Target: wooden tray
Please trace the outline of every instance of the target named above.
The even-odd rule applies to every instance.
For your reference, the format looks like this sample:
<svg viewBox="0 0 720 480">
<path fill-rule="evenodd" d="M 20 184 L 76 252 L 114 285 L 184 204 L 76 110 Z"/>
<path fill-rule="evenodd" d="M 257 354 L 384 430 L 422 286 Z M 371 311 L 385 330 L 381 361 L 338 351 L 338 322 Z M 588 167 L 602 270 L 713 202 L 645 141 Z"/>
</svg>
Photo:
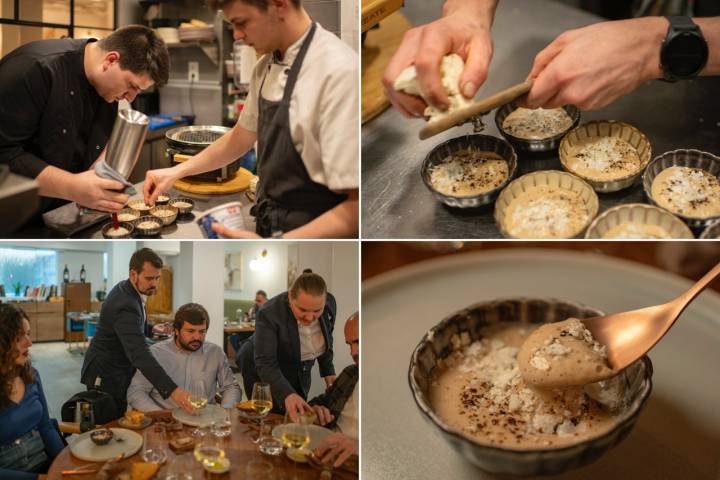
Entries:
<svg viewBox="0 0 720 480">
<path fill-rule="evenodd" d="M 246 169 L 241 167 L 232 177 L 224 182 L 219 182 L 215 183 L 211 182 L 188 179 L 181 179 L 175 182 L 174 188 L 180 191 L 194 194 L 207 195 L 221 195 L 240 192 L 249 188 L 250 182 L 253 177 L 252 173 Z"/>
</svg>

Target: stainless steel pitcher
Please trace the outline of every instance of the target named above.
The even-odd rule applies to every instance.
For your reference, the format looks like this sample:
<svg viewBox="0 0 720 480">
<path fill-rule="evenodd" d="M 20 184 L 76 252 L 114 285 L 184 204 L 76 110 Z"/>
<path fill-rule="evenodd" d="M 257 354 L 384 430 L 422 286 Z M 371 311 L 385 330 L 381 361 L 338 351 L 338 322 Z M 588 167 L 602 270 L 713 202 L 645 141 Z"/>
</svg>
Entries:
<svg viewBox="0 0 720 480">
<path fill-rule="evenodd" d="M 108 142 L 105 162 L 126 179 L 129 177 L 139 158 L 146 135 L 149 124 L 149 119 L 146 115 L 139 111 L 130 109 L 125 109 L 119 111 Z"/>
</svg>

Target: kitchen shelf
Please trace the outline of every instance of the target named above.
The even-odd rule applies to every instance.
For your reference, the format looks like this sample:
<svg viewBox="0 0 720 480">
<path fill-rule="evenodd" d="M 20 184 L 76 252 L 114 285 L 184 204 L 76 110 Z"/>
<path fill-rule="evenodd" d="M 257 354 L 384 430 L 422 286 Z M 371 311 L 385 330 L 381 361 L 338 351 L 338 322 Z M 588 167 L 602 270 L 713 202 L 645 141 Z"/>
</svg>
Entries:
<svg viewBox="0 0 720 480">
<path fill-rule="evenodd" d="M 197 48 L 201 49 L 212 63 L 217 67 L 219 63 L 219 51 L 218 46 L 216 42 L 178 42 L 176 43 L 166 43 L 166 45 L 169 49 L 174 48 Z"/>
</svg>

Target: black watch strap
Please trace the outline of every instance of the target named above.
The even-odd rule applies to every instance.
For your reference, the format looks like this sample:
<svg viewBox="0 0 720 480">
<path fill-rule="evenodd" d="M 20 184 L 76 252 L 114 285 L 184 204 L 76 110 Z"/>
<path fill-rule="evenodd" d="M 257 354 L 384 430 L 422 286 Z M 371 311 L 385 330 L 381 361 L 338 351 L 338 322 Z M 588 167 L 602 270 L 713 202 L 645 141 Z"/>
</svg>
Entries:
<svg viewBox="0 0 720 480">
<path fill-rule="evenodd" d="M 688 16 L 667 16 L 669 27 L 661 49 L 660 61 L 664 80 L 673 82 L 678 80 L 692 78 L 698 75 L 705 66 L 708 58 L 708 47 L 701 30 L 697 24 Z"/>
</svg>

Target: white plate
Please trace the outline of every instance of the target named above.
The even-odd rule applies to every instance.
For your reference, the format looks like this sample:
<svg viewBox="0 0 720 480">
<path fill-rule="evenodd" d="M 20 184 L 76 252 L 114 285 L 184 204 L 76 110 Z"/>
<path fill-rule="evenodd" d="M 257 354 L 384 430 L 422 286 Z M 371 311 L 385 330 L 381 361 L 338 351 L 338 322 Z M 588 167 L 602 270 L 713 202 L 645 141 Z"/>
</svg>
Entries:
<svg viewBox="0 0 720 480">
<path fill-rule="evenodd" d="M 97 445 L 93 443 L 90 437 L 91 431 L 86 432 L 77 436 L 71 437 L 69 444 L 70 450 L 73 455 L 81 460 L 92 462 L 103 462 L 116 457 L 122 453 L 125 458 L 130 457 L 140 450 L 143 443 L 143 437 L 135 432 L 127 429 L 119 428 L 111 428 L 114 435 L 113 439 L 106 445 Z M 118 438 L 122 438 L 122 442 L 117 441 Z"/>
<path fill-rule="evenodd" d="M 570 251 L 511 249 L 446 256 L 386 273 L 363 283 L 362 310 L 362 479 L 367 480 L 410 478 L 486 479 L 494 477 L 479 470 L 456 453 L 422 417 L 412 398 L 407 377 L 411 353 L 427 330 L 447 315 L 475 302 L 513 296 L 552 297 L 579 302 L 612 313 L 661 303 L 672 299 L 691 285 L 689 280 L 639 264 L 596 254 Z M 654 368 L 654 388 L 634 430 L 626 440 L 589 466 L 551 478 L 572 479 L 691 479 L 720 480 L 720 294 L 706 290 L 691 304 L 672 329 L 650 353 Z"/>
<path fill-rule="evenodd" d="M 221 406 L 214 404 L 207 404 L 201 411 L 196 414 L 190 414 L 179 408 L 174 409 L 172 412 L 172 416 L 177 420 L 186 425 L 203 428 L 209 426 L 212 422 L 223 418 L 225 412 Z"/>
<path fill-rule="evenodd" d="M 307 427 L 310 438 L 310 443 L 302 451 L 312 451 L 319 446 L 322 440 L 333 432 L 326 428 L 316 425 L 308 425 Z M 278 425 L 272 429 L 272 436 L 280 441 L 285 425 Z M 286 454 L 290 459 L 296 461 L 304 462 L 308 461 L 304 458 L 296 456 L 295 453 L 288 454 L 287 450 L 297 451 L 297 449 L 287 449 Z"/>
</svg>

